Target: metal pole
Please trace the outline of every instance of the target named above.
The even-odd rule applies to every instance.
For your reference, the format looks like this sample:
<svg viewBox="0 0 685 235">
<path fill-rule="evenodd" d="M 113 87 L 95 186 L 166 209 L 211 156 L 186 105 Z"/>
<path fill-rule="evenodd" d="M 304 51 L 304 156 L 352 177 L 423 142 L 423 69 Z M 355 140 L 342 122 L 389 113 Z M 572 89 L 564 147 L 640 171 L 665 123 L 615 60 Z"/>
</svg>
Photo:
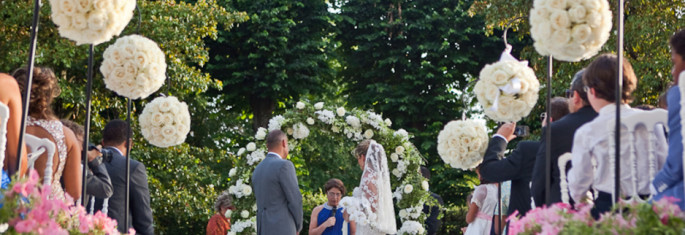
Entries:
<svg viewBox="0 0 685 235">
<path fill-rule="evenodd" d="M 615 85 L 616 118 L 614 142 L 616 143 L 615 148 L 615 170 L 614 181 L 615 185 L 614 202 L 617 202 L 620 197 L 620 157 L 620 129 L 621 125 L 620 118 L 621 116 L 620 111 L 622 96 L 621 98 L 623 82 L 623 67 L 624 27 L 624 0 L 618 0 L 617 35 L 617 77 Z"/>
<path fill-rule="evenodd" d="M 16 158 L 16 165 L 14 169 L 10 164 L 7 168 L 10 176 L 14 175 L 15 172 L 20 171 L 21 168 L 23 145 L 28 114 L 30 96 L 32 84 L 34 63 L 35 61 L 35 52 L 37 41 L 37 35 L 39 23 L 40 5 L 40 0 L 35 0 L 34 3 L 32 25 L 30 37 L 30 43 L 28 65 L 28 75 L 25 84 L 22 105 L 22 115 L 19 139 L 18 140 L 18 145 Z"/>
<path fill-rule="evenodd" d="M 87 182 L 88 160 L 87 156 L 88 152 L 89 140 L 90 125 L 91 119 L 91 105 L 92 87 L 92 83 L 94 60 L 93 56 L 94 52 L 94 46 L 92 43 L 89 47 L 89 54 L 87 75 L 86 96 L 86 114 L 84 128 L 84 136 L 82 154 L 82 163 L 83 167 L 82 178 L 82 185 L 81 204 L 86 207 L 87 201 Z"/>
<path fill-rule="evenodd" d="M 124 223 L 127 229 L 128 228 L 129 214 L 129 203 L 130 181 L 130 142 L 132 133 L 131 124 L 131 116 L 132 102 L 130 98 L 127 98 L 127 121 L 128 129 L 126 143 L 126 189 L 125 196 L 126 194 L 125 205 L 125 216 Z"/>
<path fill-rule="evenodd" d="M 552 83 L 551 83 L 553 75 L 553 58 L 550 54 L 548 57 L 548 65 L 547 94 L 546 113 L 547 111 L 546 120 L 545 137 L 546 153 L 545 170 L 546 174 L 545 179 L 545 202 L 548 207 L 551 203 L 551 183 L 552 173 L 551 144 L 551 127 L 550 123 L 551 111 L 551 103 Z"/>
</svg>

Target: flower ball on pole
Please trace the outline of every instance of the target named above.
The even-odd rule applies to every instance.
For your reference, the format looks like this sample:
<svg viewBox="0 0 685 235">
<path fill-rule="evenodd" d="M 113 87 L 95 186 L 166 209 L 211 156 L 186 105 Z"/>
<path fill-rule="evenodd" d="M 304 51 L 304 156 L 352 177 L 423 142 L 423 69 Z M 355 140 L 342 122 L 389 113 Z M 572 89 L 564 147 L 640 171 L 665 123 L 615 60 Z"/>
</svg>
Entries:
<svg viewBox="0 0 685 235">
<path fill-rule="evenodd" d="M 114 91 L 120 95 L 132 99 L 145 98 L 159 89 L 164 83 L 166 70 L 165 55 L 154 41 L 138 35 L 128 35 L 120 38 L 113 44 L 106 49 L 103 56 L 104 60 L 100 69 L 104 77 L 104 81 L 107 88 Z"/>
<path fill-rule="evenodd" d="M 119 0 L 115 1 L 107 0 L 49 0 L 52 14 L 51 15 L 52 20 L 58 27 L 59 34 L 63 37 L 75 41 L 77 45 L 88 44 L 96 45 L 108 41 L 114 36 L 120 34 L 132 18 L 136 4 L 136 0 Z"/>
<path fill-rule="evenodd" d="M 190 116 L 186 102 L 180 102 L 177 98 L 173 97 L 158 97 L 146 105 L 139 119 L 142 133 L 145 139 L 155 146 L 162 147 L 168 147 L 180 144 L 184 142 L 190 130 Z"/>
<path fill-rule="evenodd" d="M 439 134 L 437 147 L 438 153 L 444 162 L 455 168 L 459 168 L 465 170 L 476 167 L 481 161 L 487 147 L 488 139 L 486 128 L 484 120 L 459 120 L 449 122 Z"/>
</svg>

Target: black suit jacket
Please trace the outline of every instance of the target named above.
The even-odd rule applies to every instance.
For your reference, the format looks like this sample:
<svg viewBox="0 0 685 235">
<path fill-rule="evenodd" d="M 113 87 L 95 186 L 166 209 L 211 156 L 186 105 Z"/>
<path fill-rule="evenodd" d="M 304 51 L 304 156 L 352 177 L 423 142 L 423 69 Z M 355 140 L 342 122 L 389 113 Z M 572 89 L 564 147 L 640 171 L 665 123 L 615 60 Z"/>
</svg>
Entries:
<svg viewBox="0 0 685 235">
<path fill-rule="evenodd" d="M 504 155 L 506 149 L 507 143 L 503 138 L 497 137 L 493 137 L 489 143 L 480 170 L 481 176 L 486 180 L 492 182 L 501 182 L 511 180 L 511 190 L 509 206 L 507 214 L 511 215 L 514 211 L 518 211 L 520 215 L 524 215 L 531 209 L 530 196 L 530 183 L 536 156 L 539 146 L 539 142 L 535 141 L 523 141 L 519 142 L 515 150 L 511 152 L 507 158 L 501 159 Z"/>
<path fill-rule="evenodd" d="M 425 221 L 426 235 L 433 235 L 438 234 L 441 228 L 442 222 L 438 217 L 440 212 L 440 208 L 444 205 L 443 199 L 438 194 L 431 192 L 431 197 L 435 198 L 437 202 L 440 206 L 434 206 L 430 207 L 424 203 L 423 212 L 428 216 Z"/>
<path fill-rule="evenodd" d="M 574 138 L 574 133 L 579 127 L 592 120 L 597 116 L 597 113 L 593 110 L 591 106 L 587 105 L 576 112 L 569 114 L 557 121 L 552 122 L 550 126 L 551 130 L 551 177 L 551 201 L 547 206 L 561 201 L 560 182 L 560 173 L 558 165 L 558 160 L 559 156 L 567 152 L 571 152 Z M 531 193 L 534 199 L 536 206 L 542 206 L 545 202 L 545 180 L 546 175 L 545 171 L 546 147 L 546 129 L 543 128 L 540 144 L 533 173 L 531 188 Z"/>
<path fill-rule="evenodd" d="M 129 219 L 128 226 L 124 225 L 124 220 L 126 193 L 126 158 L 111 147 L 107 147 L 112 153 L 112 157 L 110 161 L 105 161 L 104 164 L 110 176 L 113 187 L 113 193 L 108 202 L 108 216 L 118 222 L 118 230 L 123 233 L 132 227 L 136 230 L 136 234 L 150 235 L 154 234 L 152 212 L 150 206 L 150 197 L 145 166 L 141 163 L 131 158 L 130 163 Z M 96 198 L 95 205 L 95 210 L 101 210 L 103 201 L 101 198 Z"/>
</svg>

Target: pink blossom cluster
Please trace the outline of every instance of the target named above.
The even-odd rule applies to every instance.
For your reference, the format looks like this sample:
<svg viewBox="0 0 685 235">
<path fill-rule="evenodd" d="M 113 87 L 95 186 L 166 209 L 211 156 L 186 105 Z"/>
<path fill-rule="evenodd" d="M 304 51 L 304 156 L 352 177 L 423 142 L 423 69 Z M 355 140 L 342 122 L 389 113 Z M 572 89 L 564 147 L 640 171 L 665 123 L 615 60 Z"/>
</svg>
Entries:
<svg viewBox="0 0 685 235">
<path fill-rule="evenodd" d="M 50 196 L 52 188 L 48 185 L 42 186 L 38 183 L 39 177 L 36 171 L 32 170 L 29 174 L 28 179 L 17 181 L 5 194 L 5 205 L 4 211 L 10 211 L 15 212 L 8 218 L 0 218 L 6 221 L 19 233 L 51 234 L 64 235 L 77 233 L 88 234 L 119 234 L 116 221 L 111 219 L 99 211 L 94 215 L 88 214 L 82 205 L 74 205 L 74 200 L 69 195 L 65 195 L 65 199 L 56 199 Z M 135 234 L 135 231 L 131 230 L 131 234 Z M 15 201 L 19 203 L 7 203 Z"/>
<path fill-rule="evenodd" d="M 509 234 L 529 233 L 534 234 L 558 234 L 566 223 L 573 220 L 582 221 L 588 220 L 592 218 L 589 212 L 589 208 L 582 207 L 579 211 L 573 210 L 569 204 L 563 203 L 557 203 L 549 207 L 545 206 L 535 208 L 530 211 L 523 218 L 518 218 L 518 211 L 511 215 L 508 219 L 510 221 L 509 230 Z"/>
</svg>

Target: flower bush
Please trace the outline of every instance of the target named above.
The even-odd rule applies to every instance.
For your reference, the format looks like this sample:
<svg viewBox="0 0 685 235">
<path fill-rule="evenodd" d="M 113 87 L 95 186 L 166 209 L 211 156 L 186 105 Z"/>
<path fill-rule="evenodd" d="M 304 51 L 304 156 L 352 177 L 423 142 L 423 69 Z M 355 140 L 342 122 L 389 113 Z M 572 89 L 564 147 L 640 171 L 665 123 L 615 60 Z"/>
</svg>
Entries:
<svg viewBox="0 0 685 235">
<path fill-rule="evenodd" d="M 304 148 L 341 148 L 337 150 L 350 157 L 341 161 L 357 163 L 350 153 L 360 141 L 372 138 L 384 147 L 389 160 L 387 165 L 391 171 L 391 188 L 402 188 L 401 197 L 395 200 L 396 211 L 407 209 L 404 213 L 411 212 L 411 216 L 406 219 L 418 222 L 422 226 L 426 216 L 421 210 L 424 204 L 432 199 L 427 191 L 427 180 L 421 176 L 418 169 L 424 161 L 417 149 L 409 142 L 410 136 L 405 130 L 392 130 L 390 126 L 392 122 L 373 112 L 328 105 L 322 102 L 312 104 L 306 101 L 300 101 L 291 109 L 287 110 L 284 114 L 275 116 L 269 121 L 267 129 L 261 128 L 257 130 L 253 141 L 238 149 L 233 159 L 235 168 L 230 170 L 231 180 L 231 185 L 229 190 L 236 198 L 234 202 L 237 211 L 248 210 L 249 214 L 247 218 L 239 218 L 235 215 L 230 234 L 250 234 L 254 232 L 254 225 L 256 210 L 256 202 L 253 194 L 246 194 L 239 190 L 249 183 L 254 169 L 260 161 L 264 159 L 266 152 L 264 137 L 268 131 L 279 129 L 284 131 L 289 137 L 289 145 L 290 149 L 289 158 L 298 169 L 307 167 L 307 162 L 303 161 L 301 156 Z M 358 176 L 355 182 L 342 180 L 349 186 L 356 186 L 360 183 Z M 299 178 L 301 186 L 307 180 L 305 176 Z M 255 153 L 259 153 L 257 158 L 251 154 Z M 347 204 L 341 200 L 341 205 Z"/>
<path fill-rule="evenodd" d="M 653 203 L 619 202 L 624 211 L 619 213 L 617 205 L 612 211 L 602 214 L 598 220 L 594 220 L 590 213 L 591 205 L 580 205 L 575 211 L 569 204 L 559 203 L 555 204 L 550 207 L 543 207 L 535 208 L 527 213 L 523 218 L 518 218 L 516 213 L 509 217 L 509 234 L 681 234 L 685 226 L 685 215 L 675 203 L 677 199 L 671 198 L 664 198 Z"/>
<path fill-rule="evenodd" d="M 474 87 L 474 91 L 479 102 L 484 108 L 485 115 L 498 122 L 516 122 L 528 115 L 538 100 L 539 83 L 533 70 L 527 66 L 527 62 L 520 62 L 516 60 L 501 60 L 493 64 L 486 65 L 481 71 L 479 76 L 479 80 Z"/>
<path fill-rule="evenodd" d="M 184 142 L 190 130 L 190 116 L 186 102 L 181 102 L 175 97 L 171 96 L 169 97 L 159 97 L 147 104 L 139 118 L 142 133 L 144 138 L 150 143 L 159 147 L 167 147 L 177 145 Z"/>
<path fill-rule="evenodd" d="M 599 50 L 609 37 L 612 24 L 612 14 L 607 0 L 535 0 L 530 15 L 531 31 L 531 35 L 535 42 L 534 46 L 538 53 L 542 55 L 550 55 L 559 60 L 573 62 L 589 58 L 597 54 Z"/>
<path fill-rule="evenodd" d="M 93 215 L 86 213 L 85 208 L 80 205 L 74 206 L 74 200 L 67 195 L 64 200 L 50 198 L 51 189 L 50 185 L 42 185 L 38 182 L 39 178 L 38 174 L 35 170 L 31 170 L 27 179 L 14 179 L 12 184 L 8 190 L 1 192 L 4 194 L 3 205 L 0 209 L 0 223 L 1 233 L 17 234 L 15 233 L 41 234 L 119 234 L 116 221 L 111 219 L 104 214 L 99 212 Z M 135 234 L 132 228 L 129 232 Z"/>
<path fill-rule="evenodd" d="M 96 45 L 108 41 L 114 36 L 120 34 L 132 18 L 136 4 L 136 0 L 107 1 L 109 0 L 49 0 L 52 12 L 51 16 L 52 20 L 58 27 L 59 34 L 63 37 L 75 41 L 77 45 L 86 44 L 92 44 Z"/>
<path fill-rule="evenodd" d="M 483 120 L 457 120 L 449 122 L 439 134 L 437 144 L 438 153 L 444 162 L 455 168 L 459 168 L 465 170 L 476 167 L 482 160 L 484 154 L 489 140 L 487 134 L 485 123 Z"/>
<path fill-rule="evenodd" d="M 145 98 L 159 89 L 164 83 L 166 76 L 166 70 L 165 55 L 154 41 L 138 35 L 128 35 L 120 38 L 106 49 L 103 55 L 103 61 L 100 70 L 103 75 L 106 87 L 120 95 L 132 99 Z"/>
</svg>

